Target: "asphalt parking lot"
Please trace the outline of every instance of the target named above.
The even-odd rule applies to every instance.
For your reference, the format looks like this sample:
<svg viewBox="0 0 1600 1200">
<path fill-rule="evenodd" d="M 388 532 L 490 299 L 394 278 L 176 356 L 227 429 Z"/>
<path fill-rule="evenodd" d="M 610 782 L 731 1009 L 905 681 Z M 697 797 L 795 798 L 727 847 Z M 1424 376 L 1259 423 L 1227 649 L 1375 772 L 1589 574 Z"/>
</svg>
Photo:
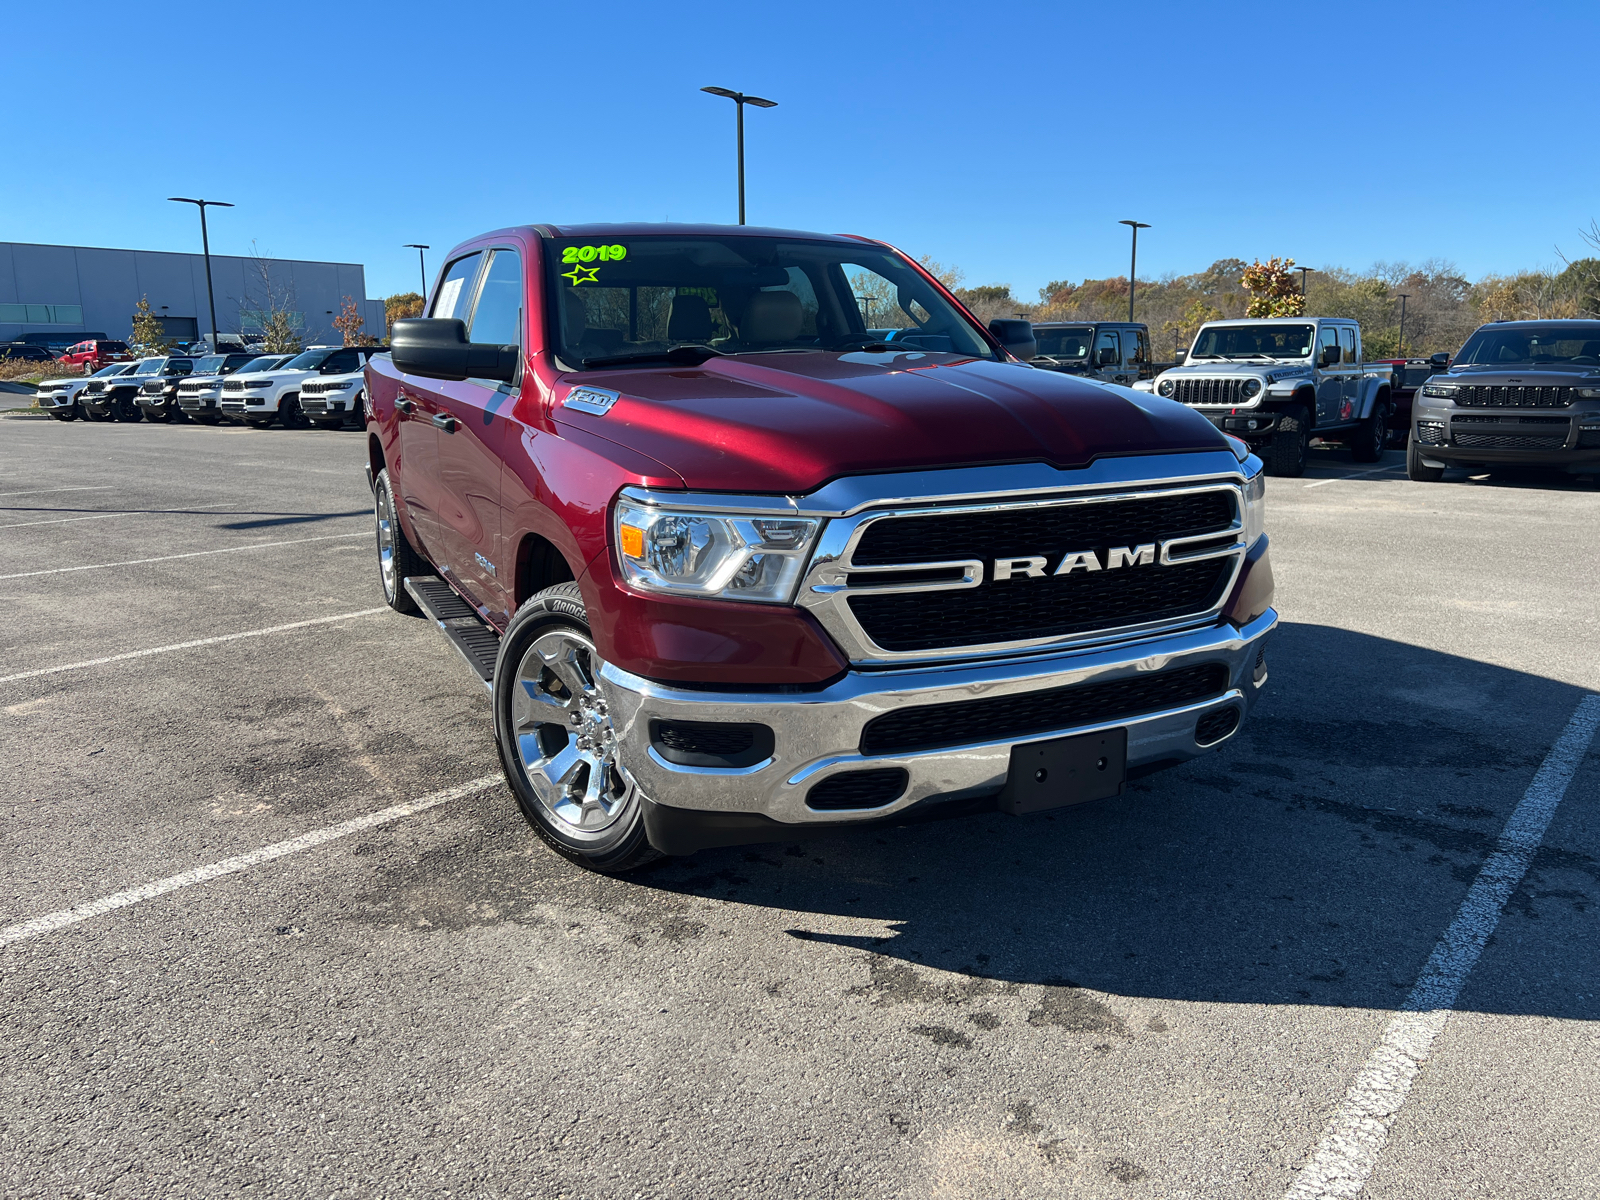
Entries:
<svg viewBox="0 0 1600 1200">
<path fill-rule="evenodd" d="M 485 691 L 429 624 L 381 608 L 359 433 L 72 423 L 0 416 L 0 1131 L 0 1193 L 9 1196 L 983 1197 L 1284 1197 L 1445 936 L 1472 909 L 1474 882 L 1525 796 L 1554 811 L 1391 1126 L 1364 1193 L 1370 1197 L 1592 1197 L 1600 1186 L 1600 963 L 1593 892 L 1600 887 L 1600 747 L 1569 733 L 1600 681 L 1594 483 L 1544 475 L 1410 484 L 1397 451 L 1373 469 L 1321 450 L 1305 480 L 1269 480 L 1269 524 L 1283 622 L 1270 651 L 1271 683 L 1249 726 L 1214 756 L 1131 785 L 1124 798 L 1027 818 L 980 816 L 857 837 L 812 838 L 666 861 L 625 880 L 590 876 L 541 849 L 499 783 Z"/>
</svg>

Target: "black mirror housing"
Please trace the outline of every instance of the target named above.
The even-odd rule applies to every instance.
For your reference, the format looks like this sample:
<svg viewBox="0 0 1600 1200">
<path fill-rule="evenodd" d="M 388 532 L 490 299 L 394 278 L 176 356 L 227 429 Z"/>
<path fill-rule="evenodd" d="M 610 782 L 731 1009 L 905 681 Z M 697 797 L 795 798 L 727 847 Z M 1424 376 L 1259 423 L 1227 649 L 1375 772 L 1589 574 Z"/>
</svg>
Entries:
<svg viewBox="0 0 1600 1200">
<path fill-rule="evenodd" d="M 1116 349 L 1108 346 L 1100 348 L 1097 355 L 1097 362 L 1099 366 L 1114 366 L 1118 364 L 1118 358 Z"/>
<path fill-rule="evenodd" d="M 1038 356 L 1037 341 L 1030 321 L 1015 319 L 997 319 L 991 320 L 988 327 L 989 331 L 1009 353 L 1026 362 Z"/>
<path fill-rule="evenodd" d="M 1436 366 L 1441 367 L 1448 365 L 1449 359 L 1449 354 L 1442 352 L 1437 352 L 1430 356 L 1429 361 Z"/>
<path fill-rule="evenodd" d="M 1338 364 L 1341 359 L 1341 351 L 1337 345 L 1323 346 L 1319 359 L 1319 366 L 1329 366 Z"/>
<path fill-rule="evenodd" d="M 520 347 L 468 342 L 464 322 L 458 319 L 408 318 L 395 321 L 391 341 L 391 355 L 396 367 L 403 373 L 438 379 L 460 381 L 472 378 L 508 383 L 515 379 L 520 358 Z"/>
</svg>

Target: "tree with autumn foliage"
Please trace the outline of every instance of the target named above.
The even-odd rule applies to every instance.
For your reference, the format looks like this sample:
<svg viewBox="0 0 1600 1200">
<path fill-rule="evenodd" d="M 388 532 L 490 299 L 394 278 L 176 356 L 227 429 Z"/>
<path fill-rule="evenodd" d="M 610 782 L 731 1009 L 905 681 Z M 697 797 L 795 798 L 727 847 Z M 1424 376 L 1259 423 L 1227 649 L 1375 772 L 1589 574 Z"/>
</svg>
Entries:
<svg viewBox="0 0 1600 1200">
<path fill-rule="evenodd" d="M 132 331 L 129 344 L 145 354 L 156 355 L 166 354 L 173 344 L 159 318 L 154 315 L 147 297 L 143 295 L 137 304 L 132 321 Z"/>
<path fill-rule="evenodd" d="M 1304 315 L 1307 299 L 1297 288 L 1293 274 L 1295 263 L 1294 259 L 1273 257 L 1264 263 L 1257 260 L 1245 269 L 1241 277 L 1242 286 L 1251 296 L 1245 315 L 1252 318 L 1297 317 Z"/>
<path fill-rule="evenodd" d="M 391 336 L 395 320 L 421 316 L 423 311 L 424 297 L 417 292 L 404 292 L 385 297 L 383 301 L 385 308 L 387 331 Z"/>
<path fill-rule="evenodd" d="M 344 346 L 368 346 L 378 344 L 376 339 L 362 332 L 364 321 L 359 312 L 359 307 L 354 299 L 347 295 L 342 298 L 341 311 L 331 324 L 342 336 Z"/>
</svg>

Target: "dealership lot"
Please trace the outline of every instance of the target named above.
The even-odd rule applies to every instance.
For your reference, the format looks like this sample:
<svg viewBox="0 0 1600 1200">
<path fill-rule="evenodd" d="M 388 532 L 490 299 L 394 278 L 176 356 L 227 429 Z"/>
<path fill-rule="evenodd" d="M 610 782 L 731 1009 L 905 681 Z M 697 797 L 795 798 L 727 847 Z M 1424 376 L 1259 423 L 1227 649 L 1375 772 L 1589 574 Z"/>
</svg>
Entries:
<svg viewBox="0 0 1600 1200">
<path fill-rule="evenodd" d="M 1502 828 L 1600 676 L 1592 482 L 1547 475 L 1411 484 L 1395 451 L 1374 469 L 1322 450 L 1304 479 L 1270 479 L 1268 524 L 1284 622 L 1269 653 L 1272 680 L 1249 725 L 1220 754 L 1133 784 L 1122 799 L 1030 818 L 975 817 L 899 830 L 702 853 L 617 880 L 584 874 L 541 849 L 498 782 L 486 694 L 436 631 L 380 607 L 359 433 L 72 424 L 0 417 L 0 822 L 0 941 L 8 928 L 179 875 L 169 890 L 0 944 L 0 1191 L 8 1195 L 200 1195 L 245 1189 L 347 1196 L 1282 1196 L 1458 910 Z M 1600 1178 L 1600 975 L 1592 894 L 1600 880 L 1600 751 L 1590 746 L 1399 1117 L 1365 1194 L 1377 1197 L 1588 1196 Z M 195 870 L 422 799 L 427 807 L 207 879 Z"/>
</svg>

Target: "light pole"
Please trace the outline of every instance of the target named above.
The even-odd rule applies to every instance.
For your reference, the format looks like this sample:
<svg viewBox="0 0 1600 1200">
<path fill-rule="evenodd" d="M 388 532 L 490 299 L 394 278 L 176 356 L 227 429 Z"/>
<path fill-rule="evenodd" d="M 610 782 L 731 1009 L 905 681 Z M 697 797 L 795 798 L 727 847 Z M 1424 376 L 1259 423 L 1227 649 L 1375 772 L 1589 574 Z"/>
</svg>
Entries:
<svg viewBox="0 0 1600 1200">
<path fill-rule="evenodd" d="M 419 267 L 422 296 L 425 304 L 427 296 L 427 287 L 424 252 L 431 246 L 424 244 L 406 244 L 404 248 L 416 248 L 419 252 Z"/>
<path fill-rule="evenodd" d="M 743 107 L 748 104 L 764 108 L 777 107 L 777 102 L 718 87 L 702 87 L 703 92 L 731 99 L 735 102 L 737 113 L 738 209 L 738 225 L 745 225 L 745 191 Z"/>
<path fill-rule="evenodd" d="M 1130 265 L 1129 304 L 1129 324 L 1134 321 L 1134 299 L 1136 272 L 1137 250 L 1137 233 L 1140 228 L 1150 228 L 1149 224 L 1129 219 L 1125 219 L 1118 222 L 1122 224 L 1130 226 L 1132 234 L 1132 253 Z"/>
<path fill-rule="evenodd" d="M 1307 295 L 1307 278 L 1310 273 L 1316 273 L 1318 269 L 1300 266 L 1295 268 L 1302 274 L 1302 296 Z"/>
<path fill-rule="evenodd" d="M 1401 303 L 1401 309 L 1399 333 L 1399 344 L 1397 350 L 1397 356 L 1404 358 L 1404 342 L 1406 303 L 1409 294 L 1399 293 L 1397 297 Z"/>
<path fill-rule="evenodd" d="M 215 314 L 214 295 L 209 250 L 208 234 L 205 210 L 206 206 L 227 207 L 234 207 L 233 203 L 178 197 L 168 197 L 169 201 L 194 204 L 199 208 L 202 231 L 203 250 L 205 262 L 212 341 L 212 351 L 217 349 L 219 336 Z"/>
</svg>

